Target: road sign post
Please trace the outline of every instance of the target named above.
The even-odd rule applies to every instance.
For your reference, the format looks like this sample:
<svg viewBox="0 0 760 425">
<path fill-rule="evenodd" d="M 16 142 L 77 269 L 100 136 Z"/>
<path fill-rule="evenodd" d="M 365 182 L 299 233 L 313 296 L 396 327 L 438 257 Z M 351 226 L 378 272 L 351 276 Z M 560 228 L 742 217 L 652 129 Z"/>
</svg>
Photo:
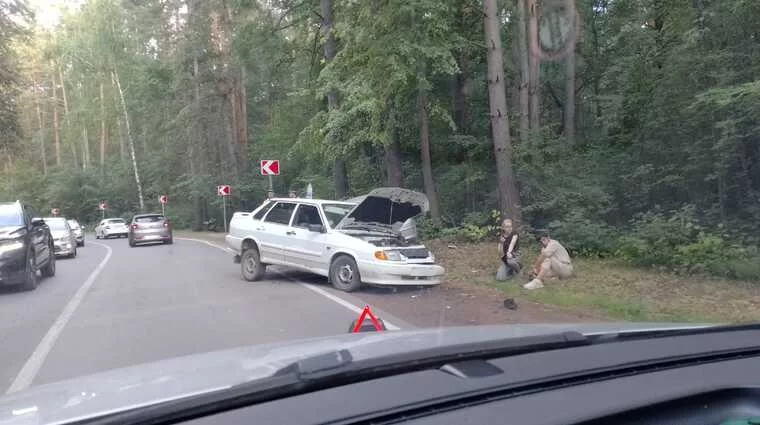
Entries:
<svg viewBox="0 0 760 425">
<path fill-rule="evenodd" d="M 223 219 L 224 225 L 223 223 L 224 232 L 227 233 L 226 206 L 226 199 L 231 193 L 231 187 L 228 185 L 218 185 L 217 188 L 217 195 L 222 197 L 223 205 Z"/>
<path fill-rule="evenodd" d="M 279 166 L 279 160 L 260 160 L 260 172 L 262 176 L 267 176 L 269 185 L 269 192 L 273 193 L 273 180 L 272 176 L 279 175 L 280 171 Z"/>
<path fill-rule="evenodd" d="M 165 206 L 168 202 L 168 196 L 166 195 L 162 195 L 159 197 L 159 201 L 161 205 L 162 209 L 162 215 L 166 216 L 165 215 Z"/>
</svg>

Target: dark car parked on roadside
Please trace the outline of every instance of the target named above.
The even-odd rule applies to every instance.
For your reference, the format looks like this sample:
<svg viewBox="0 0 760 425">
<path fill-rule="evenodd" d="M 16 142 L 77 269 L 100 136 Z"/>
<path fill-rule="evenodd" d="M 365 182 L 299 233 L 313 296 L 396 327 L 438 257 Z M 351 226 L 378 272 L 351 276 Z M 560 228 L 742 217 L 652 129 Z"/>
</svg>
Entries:
<svg viewBox="0 0 760 425">
<path fill-rule="evenodd" d="M 13 202 L 0 202 L 0 286 L 19 285 L 25 290 L 34 290 L 38 284 L 37 270 L 41 271 L 43 277 L 51 277 L 55 275 L 55 260 L 52 235 L 49 228 L 44 221 L 31 206 L 20 201 Z"/>
</svg>

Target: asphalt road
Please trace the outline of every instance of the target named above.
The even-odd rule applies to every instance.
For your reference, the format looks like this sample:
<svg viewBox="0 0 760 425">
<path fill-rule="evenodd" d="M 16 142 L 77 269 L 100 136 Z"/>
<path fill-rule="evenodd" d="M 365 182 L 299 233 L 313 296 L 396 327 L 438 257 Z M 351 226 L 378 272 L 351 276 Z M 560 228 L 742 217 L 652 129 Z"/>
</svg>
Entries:
<svg viewBox="0 0 760 425">
<path fill-rule="evenodd" d="M 231 254 L 218 245 L 197 241 L 175 239 L 174 245 L 153 245 L 130 248 L 125 239 L 97 241 L 90 237 L 75 259 L 58 259 L 56 277 L 42 280 L 37 290 L 30 292 L 0 290 L 0 391 L 16 391 L 32 386 L 162 359 L 253 344 L 346 333 L 351 321 L 357 318 L 363 302 L 358 295 L 340 293 L 325 284 L 301 282 L 286 270 L 270 269 L 264 281 L 252 283 L 240 279 L 239 265 L 233 264 Z M 408 328 L 410 324 L 379 311 L 390 327 Z"/>
</svg>

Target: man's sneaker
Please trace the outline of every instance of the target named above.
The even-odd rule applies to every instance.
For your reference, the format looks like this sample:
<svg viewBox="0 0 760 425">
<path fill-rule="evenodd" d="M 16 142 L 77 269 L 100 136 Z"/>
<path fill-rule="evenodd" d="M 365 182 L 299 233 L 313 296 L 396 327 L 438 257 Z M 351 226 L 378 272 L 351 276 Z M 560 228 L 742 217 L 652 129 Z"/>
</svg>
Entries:
<svg viewBox="0 0 760 425">
<path fill-rule="evenodd" d="M 531 290 L 543 288 L 544 286 L 541 280 L 537 279 L 533 279 L 533 280 L 523 286 L 523 288 Z"/>
</svg>

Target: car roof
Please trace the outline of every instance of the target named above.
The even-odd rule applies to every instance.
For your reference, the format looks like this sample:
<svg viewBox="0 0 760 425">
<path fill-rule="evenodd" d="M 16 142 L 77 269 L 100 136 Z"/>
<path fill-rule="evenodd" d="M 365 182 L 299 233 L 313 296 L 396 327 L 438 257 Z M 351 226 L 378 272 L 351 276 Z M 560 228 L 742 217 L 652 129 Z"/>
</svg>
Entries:
<svg viewBox="0 0 760 425">
<path fill-rule="evenodd" d="M 323 199 L 298 198 L 290 198 L 286 197 L 284 198 L 272 198 L 268 199 L 269 201 L 290 202 L 301 203 L 324 204 L 336 204 L 355 205 L 355 203 L 348 201 L 329 200 Z"/>
<path fill-rule="evenodd" d="M 139 214 L 132 216 L 135 218 L 141 217 L 160 216 L 164 216 L 164 214 L 158 213 L 142 213 L 144 214 Z"/>
</svg>

